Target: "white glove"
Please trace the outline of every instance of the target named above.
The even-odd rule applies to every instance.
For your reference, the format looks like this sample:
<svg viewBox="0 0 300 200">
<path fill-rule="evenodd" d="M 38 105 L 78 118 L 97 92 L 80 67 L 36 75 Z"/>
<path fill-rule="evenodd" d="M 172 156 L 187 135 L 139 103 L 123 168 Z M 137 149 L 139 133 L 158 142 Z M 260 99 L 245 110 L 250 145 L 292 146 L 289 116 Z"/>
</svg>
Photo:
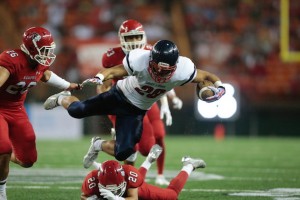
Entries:
<svg viewBox="0 0 300 200">
<path fill-rule="evenodd" d="M 87 197 L 86 200 L 99 200 L 101 199 L 96 196 L 98 195 L 92 195 L 94 196 Z"/>
<path fill-rule="evenodd" d="M 174 110 L 175 109 L 180 110 L 182 107 L 183 103 L 181 99 L 177 97 L 174 97 L 172 100 Z"/>
<path fill-rule="evenodd" d="M 170 110 L 168 105 L 164 104 L 162 104 L 160 110 L 160 118 L 163 119 L 165 115 L 166 117 L 166 124 L 167 126 L 171 126 L 172 124 L 172 118 Z"/>
<path fill-rule="evenodd" d="M 103 189 L 103 188 L 98 191 L 100 191 L 100 195 L 104 197 L 103 198 L 107 199 L 108 200 L 116 200 L 117 198 L 117 196 L 115 195 L 110 191 L 106 189 Z"/>
<path fill-rule="evenodd" d="M 87 79 L 86 80 L 82 82 L 82 86 L 91 85 L 102 85 L 103 83 L 104 82 L 100 79 L 101 78 L 96 77 Z"/>
</svg>

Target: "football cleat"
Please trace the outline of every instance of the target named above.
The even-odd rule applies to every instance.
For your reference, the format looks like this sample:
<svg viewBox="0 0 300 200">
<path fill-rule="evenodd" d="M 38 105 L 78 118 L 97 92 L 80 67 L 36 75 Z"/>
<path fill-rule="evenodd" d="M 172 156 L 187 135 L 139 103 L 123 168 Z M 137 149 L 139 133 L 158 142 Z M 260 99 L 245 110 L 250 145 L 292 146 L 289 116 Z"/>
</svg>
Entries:
<svg viewBox="0 0 300 200">
<path fill-rule="evenodd" d="M 87 153 L 84 157 L 83 161 L 83 165 L 86 169 L 90 167 L 93 164 L 97 157 L 99 152 L 99 150 L 96 150 L 94 146 L 94 144 L 97 140 L 101 140 L 101 138 L 99 137 L 93 137 L 91 140 L 91 144 Z"/>
<path fill-rule="evenodd" d="M 58 101 L 58 97 L 62 95 L 63 96 L 71 96 L 71 92 L 69 91 L 62 91 L 62 92 L 55 94 L 49 97 L 48 98 L 44 103 L 44 108 L 47 110 L 49 110 L 59 106 Z"/>
<path fill-rule="evenodd" d="M 206 167 L 206 163 L 201 159 L 195 159 L 188 156 L 184 156 L 186 157 L 182 157 L 182 162 L 185 167 L 187 165 L 190 164 L 194 167 L 194 170 L 198 168 L 204 168 Z"/>
<path fill-rule="evenodd" d="M 155 180 L 155 184 L 160 185 L 168 185 L 171 183 L 167 180 L 166 179 L 164 176 L 165 175 L 160 174 L 159 176 L 158 174 Z"/>
<path fill-rule="evenodd" d="M 163 151 L 162 147 L 157 144 L 153 145 L 147 157 L 147 160 L 151 163 L 155 162 L 162 152 Z"/>
</svg>

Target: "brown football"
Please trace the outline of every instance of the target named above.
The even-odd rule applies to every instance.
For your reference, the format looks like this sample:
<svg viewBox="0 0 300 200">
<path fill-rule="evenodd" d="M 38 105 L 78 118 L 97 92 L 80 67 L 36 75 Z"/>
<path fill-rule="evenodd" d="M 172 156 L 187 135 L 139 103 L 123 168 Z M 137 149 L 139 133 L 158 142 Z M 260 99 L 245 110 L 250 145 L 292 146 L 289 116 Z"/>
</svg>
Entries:
<svg viewBox="0 0 300 200">
<path fill-rule="evenodd" d="M 201 95 L 201 98 L 200 98 L 199 94 L 201 89 L 205 87 L 210 86 L 215 87 L 213 83 L 211 81 L 205 80 L 197 84 L 196 89 L 196 93 L 199 99 L 203 99 L 201 100 L 205 101 L 206 98 L 214 95 L 214 92 L 209 89 L 203 91 Z"/>
</svg>

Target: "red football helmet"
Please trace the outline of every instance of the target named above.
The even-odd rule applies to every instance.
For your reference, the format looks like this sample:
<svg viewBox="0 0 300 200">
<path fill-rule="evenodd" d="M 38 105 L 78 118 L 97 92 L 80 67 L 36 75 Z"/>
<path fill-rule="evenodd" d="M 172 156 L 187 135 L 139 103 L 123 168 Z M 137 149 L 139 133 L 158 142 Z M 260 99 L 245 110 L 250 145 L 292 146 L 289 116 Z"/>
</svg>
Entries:
<svg viewBox="0 0 300 200">
<path fill-rule="evenodd" d="M 41 27 L 31 27 L 24 32 L 21 46 L 21 50 L 27 54 L 33 59 L 42 65 L 49 66 L 53 63 L 56 57 L 55 53 L 54 55 L 54 50 L 56 46 L 52 36 L 50 32 L 46 29 Z"/>
<path fill-rule="evenodd" d="M 99 189 L 103 188 L 111 191 L 113 194 L 121 197 L 125 192 L 127 184 L 125 180 L 125 173 L 121 165 L 117 161 L 113 160 L 103 162 L 98 173 L 98 177 L 99 183 L 98 185 Z"/>
<path fill-rule="evenodd" d="M 119 29 L 119 33 L 118 33 L 122 49 L 126 54 L 130 51 L 134 49 L 139 48 L 143 49 L 145 46 L 147 42 L 146 35 L 142 24 L 135 20 L 130 19 L 123 22 Z M 129 41 L 127 41 L 130 36 L 140 36 L 139 40 Z"/>
<path fill-rule="evenodd" d="M 156 42 L 153 47 L 150 54 L 151 54 L 149 64 L 148 71 L 155 82 L 162 83 L 166 82 L 171 79 L 177 67 L 177 64 L 179 56 L 179 51 L 176 45 L 172 42 L 168 40 L 161 40 L 157 42 Z"/>
</svg>

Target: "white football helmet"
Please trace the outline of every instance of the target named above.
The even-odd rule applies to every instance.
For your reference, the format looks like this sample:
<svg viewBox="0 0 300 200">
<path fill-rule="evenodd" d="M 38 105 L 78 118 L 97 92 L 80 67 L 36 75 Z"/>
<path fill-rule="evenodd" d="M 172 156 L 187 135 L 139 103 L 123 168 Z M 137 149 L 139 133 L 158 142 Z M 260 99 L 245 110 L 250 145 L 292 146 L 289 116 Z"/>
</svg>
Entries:
<svg viewBox="0 0 300 200">
<path fill-rule="evenodd" d="M 130 19 L 123 22 L 119 29 L 119 33 L 118 33 L 122 49 L 126 54 L 130 52 L 132 50 L 138 48 L 143 49 L 146 45 L 147 41 L 145 32 L 142 24 L 135 20 Z M 130 37 L 128 36 L 139 36 L 141 37 L 140 40 L 130 41 L 126 41 L 126 37 Z"/>
<path fill-rule="evenodd" d="M 42 27 L 31 27 L 24 32 L 21 46 L 21 50 L 31 57 L 30 58 L 36 61 L 40 64 L 42 65 L 49 66 L 53 63 L 56 57 L 55 53 L 54 55 L 54 50 L 56 46 L 52 36 L 50 32 L 46 29 Z"/>
<path fill-rule="evenodd" d="M 99 189 L 106 189 L 110 191 L 115 195 L 120 197 L 125 193 L 126 189 L 127 183 L 125 180 L 125 173 L 123 167 L 117 161 L 113 160 L 110 160 L 103 162 L 100 169 L 98 173 L 98 177 L 99 183 L 98 185 Z"/>
</svg>

